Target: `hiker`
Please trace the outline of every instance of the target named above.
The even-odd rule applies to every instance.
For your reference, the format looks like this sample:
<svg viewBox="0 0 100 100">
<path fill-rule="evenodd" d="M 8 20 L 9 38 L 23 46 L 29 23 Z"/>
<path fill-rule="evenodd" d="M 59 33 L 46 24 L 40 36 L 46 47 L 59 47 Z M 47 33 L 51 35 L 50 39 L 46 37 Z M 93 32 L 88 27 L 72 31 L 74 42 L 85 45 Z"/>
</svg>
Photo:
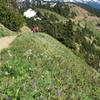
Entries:
<svg viewBox="0 0 100 100">
<path fill-rule="evenodd" d="M 36 26 L 33 25 L 32 27 L 32 31 L 35 32 L 39 32 L 39 28 L 40 27 Z"/>
</svg>

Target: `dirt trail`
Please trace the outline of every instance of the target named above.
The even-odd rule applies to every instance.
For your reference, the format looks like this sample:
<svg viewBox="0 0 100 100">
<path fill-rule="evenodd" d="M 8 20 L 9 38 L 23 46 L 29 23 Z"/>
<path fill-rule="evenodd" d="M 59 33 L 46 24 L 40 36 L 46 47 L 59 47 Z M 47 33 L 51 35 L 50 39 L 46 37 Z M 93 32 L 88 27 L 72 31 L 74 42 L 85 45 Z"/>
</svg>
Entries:
<svg viewBox="0 0 100 100">
<path fill-rule="evenodd" d="M 8 48 L 10 44 L 14 41 L 17 36 L 8 36 L 0 38 L 0 51 L 5 48 Z"/>
<path fill-rule="evenodd" d="M 13 41 L 14 41 L 17 36 L 8 36 L 0 38 L 0 51 L 5 48 L 8 48 Z M 0 66 L 2 64 L 0 61 Z"/>
</svg>

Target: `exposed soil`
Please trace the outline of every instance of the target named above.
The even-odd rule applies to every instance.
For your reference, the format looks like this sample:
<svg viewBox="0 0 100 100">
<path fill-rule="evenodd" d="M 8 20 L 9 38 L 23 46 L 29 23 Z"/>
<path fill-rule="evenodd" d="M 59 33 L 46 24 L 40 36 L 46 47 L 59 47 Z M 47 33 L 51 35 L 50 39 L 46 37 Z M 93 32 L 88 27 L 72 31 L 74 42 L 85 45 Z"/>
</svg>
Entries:
<svg viewBox="0 0 100 100">
<path fill-rule="evenodd" d="M 3 48 L 8 48 L 10 44 L 14 41 L 17 36 L 8 36 L 0 38 L 0 50 L 5 49 Z"/>
</svg>

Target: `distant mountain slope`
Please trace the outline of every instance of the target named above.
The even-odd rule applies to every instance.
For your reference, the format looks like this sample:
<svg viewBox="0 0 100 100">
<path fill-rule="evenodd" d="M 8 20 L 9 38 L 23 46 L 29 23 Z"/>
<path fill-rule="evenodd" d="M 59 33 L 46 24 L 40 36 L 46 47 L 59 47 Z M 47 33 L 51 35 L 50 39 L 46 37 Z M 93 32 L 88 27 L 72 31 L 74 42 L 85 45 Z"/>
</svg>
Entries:
<svg viewBox="0 0 100 100">
<path fill-rule="evenodd" d="M 91 1 L 87 2 L 88 5 L 94 8 L 96 8 L 100 10 L 100 1 L 96 2 Z"/>
<path fill-rule="evenodd" d="M 40 10 L 38 7 L 37 11 L 41 11 L 39 12 L 43 15 L 41 16 L 45 16 L 47 14 L 50 18 L 51 15 L 55 15 L 55 16 L 59 21 L 63 21 L 67 19 L 65 17 L 60 15 L 55 12 L 51 11 L 47 9 L 40 8 Z"/>
<path fill-rule="evenodd" d="M 93 14 L 91 15 L 94 15 L 95 17 L 95 15 L 99 17 L 100 17 L 100 10 L 96 8 L 90 6 L 90 5 L 82 3 L 75 3 L 73 4 L 77 5 L 82 8 L 86 10 L 91 13 Z"/>
<path fill-rule="evenodd" d="M 70 10 L 74 12 L 74 14 L 75 12 L 77 16 L 85 16 L 83 17 L 91 15 L 91 12 L 90 12 L 86 9 L 83 8 L 79 5 L 75 3 L 71 3 L 72 6 L 71 6 Z"/>
<path fill-rule="evenodd" d="M 48 16 L 52 14 L 56 16 L 58 19 L 58 20 L 62 21 L 67 19 L 68 15 L 70 19 L 72 12 L 75 13 L 76 16 L 87 16 L 92 15 L 90 11 L 89 11 L 83 7 L 82 8 L 80 4 L 73 3 L 69 3 L 69 2 L 65 4 L 62 3 L 57 5 L 60 5 L 58 7 L 61 6 L 61 8 L 65 8 L 66 6 L 66 9 L 62 9 L 58 8 L 59 9 L 65 11 L 65 13 L 67 13 L 69 14 L 66 14 L 66 16 L 60 14 L 59 11 L 57 12 L 57 7 L 54 6 L 55 7 L 50 7 L 49 5 L 49 9 L 47 8 L 42 8 L 38 9 L 40 8 L 36 9 L 41 12 L 43 16 L 44 16 L 47 12 Z M 68 12 L 67 11 L 68 9 L 70 11 Z M 69 8 L 70 9 L 67 8 L 68 6 Z M 55 11 L 55 9 L 56 9 L 56 10 Z"/>
<path fill-rule="evenodd" d="M 0 54 L 2 62 L 4 63 L 0 68 L 0 98 L 1 100 L 7 98 L 14 99 L 18 98 L 22 100 L 28 99 L 32 100 L 32 99 L 36 100 L 37 99 L 42 100 L 47 99 L 51 100 L 55 99 L 60 100 L 83 99 L 81 100 L 85 99 L 90 100 L 95 99 L 99 100 L 100 98 L 100 74 L 93 69 L 89 66 L 82 60 L 78 57 L 73 54 L 71 50 L 67 48 L 56 40 L 54 39 L 50 36 L 46 34 L 42 33 L 24 33 L 17 37 L 16 41 L 14 42 L 10 48 L 3 51 Z"/>
<path fill-rule="evenodd" d="M 87 4 L 87 5 L 92 7 L 95 8 L 100 9 L 100 1 L 98 0 L 43 0 L 46 1 L 57 2 L 61 1 L 59 2 L 67 2 L 80 3 Z"/>
</svg>

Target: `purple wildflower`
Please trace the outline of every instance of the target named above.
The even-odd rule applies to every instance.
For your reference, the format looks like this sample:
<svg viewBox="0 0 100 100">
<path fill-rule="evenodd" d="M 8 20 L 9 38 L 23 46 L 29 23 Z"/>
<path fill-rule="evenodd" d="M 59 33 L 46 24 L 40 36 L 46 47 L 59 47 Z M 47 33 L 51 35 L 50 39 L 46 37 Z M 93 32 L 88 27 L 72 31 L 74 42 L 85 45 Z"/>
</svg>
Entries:
<svg viewBox="0 0 100 100">
<path fill-rule="evenodd" d="M 32 86 L 34 89 L 35 85 L 35 80 L 33 78 L 32 82 Z"/>
</svg>

